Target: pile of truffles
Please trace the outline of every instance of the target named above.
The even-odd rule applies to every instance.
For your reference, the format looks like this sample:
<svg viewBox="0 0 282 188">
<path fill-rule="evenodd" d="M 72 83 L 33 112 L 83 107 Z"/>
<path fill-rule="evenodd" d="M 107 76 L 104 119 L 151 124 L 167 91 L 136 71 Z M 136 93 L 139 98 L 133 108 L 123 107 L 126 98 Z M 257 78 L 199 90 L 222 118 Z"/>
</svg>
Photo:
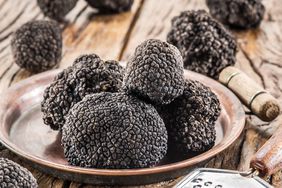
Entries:
<svg viewBox="0 0 282 188">
<path fill-rule="evenodd" d="M 177 16 L 172 19 L 172 26 L 170 31 L 167 36 L 167 41 L 177 47 L 180 51 L 183 58 L 184 63 L 184 67 L 188 69 L 211 77 L 215 79 L 218 79 L 219 74 L 225 67 L 229 66 L 234 65 L 236 60 L 237 44 L 233 36 L 219 23 L 215 20 L 204 10 L 192 10 L 183 12 L 178 16 Z"/>
<path fill-rule="evenodd" d="M 234 27 L 244 29 L 253 28 L 259 26 L 263 18 L 265 12 L 265 8 L 263 4 L 262 5 L 261 0 L 206 0 L 207 6 L 209 7 L 210 13 L 212 16 L 221 22 L 232 27 Z"/>
<path fill-rule="evenodd" d="M 3 188 L 14 188 L 12 187 L 19 188 L 37 188 L 38 186 L 36 179 L 33 176 L 27 169 L 12 161 L 8 159 L 4 158 L 0 158 L 0 187 Z"/>
<path fill-rule="evenodd" d="M 82 56 L 75 60 L 72 66 L 66 69 L 59 74 L 45 91 L 42 109 L 45 124 L 56 130 L 60 131 L 62 135 L 61 143 L 64 149 L 65 157 L 71 165 L 89 168 L 103 168 L 114 169 L 141 168 L 155 166 L 166 156 L 169 150 L 175 148 L 179 155 L 186 156 L 192 153 L 199 153 L 209 150 L 215 143 L 215 123 L 220 114 L 220 104 L 215 94 L 206 86 L 196 81 L 184 79 L 183 61 L 179 50 L 169 43 L 151 39 L 140 44 L 137 48 L 127 64 L 125 71 L 116 61 L 103 61 L 95 54 Z"/>
</svg>

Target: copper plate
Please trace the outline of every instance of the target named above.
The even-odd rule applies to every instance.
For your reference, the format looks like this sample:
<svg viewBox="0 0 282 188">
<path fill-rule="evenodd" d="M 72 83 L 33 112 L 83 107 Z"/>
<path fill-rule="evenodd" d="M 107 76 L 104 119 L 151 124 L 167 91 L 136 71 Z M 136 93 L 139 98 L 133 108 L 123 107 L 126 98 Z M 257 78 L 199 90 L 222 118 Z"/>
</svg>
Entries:
<svg viewBox="0 0 282 188">
<path fill-rule="evenodd" d="M 66 160 L 63 154 L 63 150 L 60 144 L 60 136 L 57 131 L 53 131 L 47 126 L 43 124 L 40 106 L 44 89 L 53 79 L 60 70 L 52 70 L 29 78 L 16 84 L 3 93 L 0 99 L 0 139 L 3 144 L 12 151 L 24 158 L 34 167 L 48 174 L 65 179 L 84 183 L 110 185 L 130 185 L 145 184 L 167 180 L 178 177 L 187 173 L 196 167 L 200 166 L 232 144 L 238 138 L 244 127 L 245 119 L 245 115 L 240 102 L 229 90 L 217 82 L 211 79 L 199 74 L 187 71 L 185 73 L 186 78 L 198 80 L 209 86 L 217 94 L 222 106 L 222 113 L 216 125 L 217 133 L 216 145 L 208 151 L 202 154 L 192 157 L 184 159 L 177 158 L 177 154 L 169 155 L 162 162 L 159 166 L 150 168 L 121 170 L 93 169 L 81 168 L 68 165 Z"/>
</svg>

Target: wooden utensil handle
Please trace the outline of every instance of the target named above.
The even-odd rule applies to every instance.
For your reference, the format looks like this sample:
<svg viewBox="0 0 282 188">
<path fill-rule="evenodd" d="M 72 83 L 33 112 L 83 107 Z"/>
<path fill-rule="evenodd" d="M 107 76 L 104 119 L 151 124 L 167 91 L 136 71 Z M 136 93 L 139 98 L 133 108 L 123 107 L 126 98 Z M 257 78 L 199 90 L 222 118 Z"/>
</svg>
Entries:
<svg viewBox="0 0 282 188">
<path fill-rule="evenodd" d="M 234 67 L 227 67 L 219 74 L 219 81 L 233 91 L 239 98 L 242 102 L 244 104 L 256 115 L 263 121 L 272 121 L 278 116 L 280 112 L 280 108 L 277 100 L 270 94 L 266 91 L 259 85 L 250 78 L 244 73 L 238 69 Z"/>
<path fill-rule="evenodd" d="M 251 161 L 251 167 L 259 171 L 261 176 L 270 175 L 276 172 L 281 169 L 282 169 L 282 126 L 280 126 L 276 132 L 274 134 L 259 150 Z"/>
</svg>

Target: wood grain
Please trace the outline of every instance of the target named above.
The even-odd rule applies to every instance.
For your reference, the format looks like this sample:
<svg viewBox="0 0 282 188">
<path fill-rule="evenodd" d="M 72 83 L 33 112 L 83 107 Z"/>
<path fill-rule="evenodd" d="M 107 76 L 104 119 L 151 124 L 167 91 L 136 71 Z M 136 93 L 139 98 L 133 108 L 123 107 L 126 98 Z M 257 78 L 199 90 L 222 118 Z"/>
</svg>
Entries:
<svg viewBox="0 0 282 188">
<path fill-rule="evenodd" d="M 127 60 L 134 51 L 135 47 L 144 40 L 151 38 L 166 39 L 166 35 L 170 27 L 170 21 L 172 17 L 178 15 L 180 11 L 191 9 L 206 8 L 204 0 L 175 0 L 171 1 L 145 0 L 136 0 L 131 11 L 117 15 L 100 15 L 94 10 L 87 6 L 85 2 L 81 0 L 74 9 L 66 16 L 70 23 L 64 27 L 64 55 L 60 67 L 66 67 L 71 64 L 74 58 L 79 55 L 85 53 L 96 53 L 105 59 L 118 59 Z M 237 62 L 236 67 L 241 69 L 272 94 L 282 103 L 282 33 L 282 13 L 281 6 L 282 0 L 267 0 L 263 1 L 267 9 L 263 23 L 259 29 L 244 31 L 232 31 L 238 39 L 238 43 L 240 47 L 237 57 Z M 20 26 L 24 23 L 32 19 L 40 19 L 44 18 L 36 4 L 36 0 L 0 0 L 0 92 L 16 82 L 31 75 L 29 72 L 20 69 L 13 62 L 9 45 L 12 33 Z M 249 168 L 250 161 L 253 155 L 272 134 L 282 122 L 281 116 L 272 122 L 268 123 L 263 122 L 251 114 L 247 115 L 247 123 L 245 131 L 234 145 L 214 158 L 207 166 L 210 167 L 245 170 Z M 0 156 L 7 157 L 16 161 L 30 169 L 38 180 L 40 187 L 65 188 L 87 188 L 96 186 L 85 185 L 61 180 L 43 174 L 36 170 L 32 169 L 23 161 L 6 149 L 0 151 Z M 282 173 L 278 172 L 268 179 L 276 187 L 282 187 Z M 171 187 L 182 178 L 176 180 L 141 187 L 147 188 L 152 187 Z"/>
</svg>

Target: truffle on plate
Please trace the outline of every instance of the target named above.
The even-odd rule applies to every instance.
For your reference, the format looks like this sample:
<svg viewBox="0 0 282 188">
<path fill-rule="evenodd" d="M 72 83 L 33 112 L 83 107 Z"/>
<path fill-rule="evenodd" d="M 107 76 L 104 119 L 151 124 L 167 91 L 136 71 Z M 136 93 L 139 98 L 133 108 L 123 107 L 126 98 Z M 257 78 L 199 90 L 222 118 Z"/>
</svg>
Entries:
<svg viewBox="0 0 282 188">
<path fill-rule="evenodd" d="M 123 84 L 123 88 L 127 93 L 135 95 L 156 104 L 167 104 L 183 93 L 184 84 L 183 67 L 183 61 L 180 53 L 178 49 L 172 45 L 166 42 L 161 41 L 156 39 L 150 39 L 140 44 L 136 49 L 133 55 L 127 64 Z"/>
<path fill-rule="evenodd" d="M 0 187 L 5 188 L 15 187 L 16 188 L 37 188 L 38 186 L 36 179 L 33 176 L 27 169 L 12 161 L 8 159 L 4 158 L 0 158 Z"/>
<path fill-rule="evenodd" d="M 62 35 L 61 30 L 59 26 L 56 22 L 52 21 L 36 20 L 38 21 L 30 21 L 21 26 L 14 34 L 11 42 L 12 52 L 14 59 L 15 63 L 21 67 L 31 72 L 35 73 L 45 71 L 50 69 L 57 65 L 60 62 L 62 54 Z"/>
<path fill-rule="evenodd" d="M 188 69 L 211 77 L 217 79 L 220 73 L 225 67 L 230 66 L 235 64 L 236 58 L 237 46 L 236 42 L 234 38 L 222 25 L 212 18 L 209 15 L 206 11 L 202 10 L 183 11 L 179 16 L 172 18 L 172 26 L 170 31 L 167 36 L 167 41 L 172 44 L 176 46 L 180 51 L 182 55 L 184 63 L 184 67 Z"/>
<path fill-rule="evenodd" d="M 99 10 L 100 12 L 105 13 L 117 13 L 124 12 L 130 10 L 131 7 L 134 1 L 132 0 L 86 0 L 86 1 L 90 6 Z"/>
<path fill-rule="evenodd" d="M 208 6 L 210 11 L 210 14 L 215 18 L 221 22 L 227 25 L 234 27 L 245 29 L 251 28 L 259 26 L 263 18 L 265 12 L 265 8 L 261 1 L 262 0 L 206 0 Z"/>
<path fill-rule="evenodd" d="M 45 89 L 44 94 L 44 98 L 41 104 L 41 110 L 43 113 L 43 119 L 45 124 L 50 126 L 53 130 L 60 130 L 65 122 L 65 116 L 73 105 L 82 100 L 84 96 L 88 94 L 97 93 L 105 91 L 110 92 L 117 92 L 120 88 L 122 83 L 123 75 L 123 68 L 115 61 L 104 61 L 100 59 L 97 55 L 93 54 L 89 55 L 83 55 L 74 61 L 73 65 L 64 70 L 56 76 L 53 82 Z"/>
<path fill-rule="evenodd" d="M 154 166 L 163 158 L 167 150 L 167 133 L 165 125 L 163 121 L 153 106 L 144 102 L 133 96 L 130 96 L 123 93 L 113 93 L 105 92 L 96 94 L 88 95 L 81 101 L 73 106 L 66 118 L 66 123 L 62 129 L 62 143 L 64 150 L 65 156 L 71 165 L 90 168 L 108 168 L 112 169 L 139 168 Z"/>
<path fill-rule="evenodd" d="M 37 0 L 37 3 L 44 15 L 48 17 L 57 21 L 63 21 L 65 16 L 74 8 L 78 0 Z"/>
<path fill-rule="evenodd" d="M 193 153 L 200 153 L 208 150 L 214 145 L 216 136 L 215 127 L 215 123 L 218 118 L 220 114 L 220 103 L 215 94 L 207 87 L 201 83 L 197 81 L 190 80 L 186 80 L 185 84 L 184 93 L 180 97 L 176 98 L 173 102 L 168 105 L 160 106 L 157 108 L 160 115 L 163 119 L 166 125 L 168 133 L 168 142 L 169 148 L 173 148 L 177 151 L 182 153 L 184 156 Z"/>
</svg>

